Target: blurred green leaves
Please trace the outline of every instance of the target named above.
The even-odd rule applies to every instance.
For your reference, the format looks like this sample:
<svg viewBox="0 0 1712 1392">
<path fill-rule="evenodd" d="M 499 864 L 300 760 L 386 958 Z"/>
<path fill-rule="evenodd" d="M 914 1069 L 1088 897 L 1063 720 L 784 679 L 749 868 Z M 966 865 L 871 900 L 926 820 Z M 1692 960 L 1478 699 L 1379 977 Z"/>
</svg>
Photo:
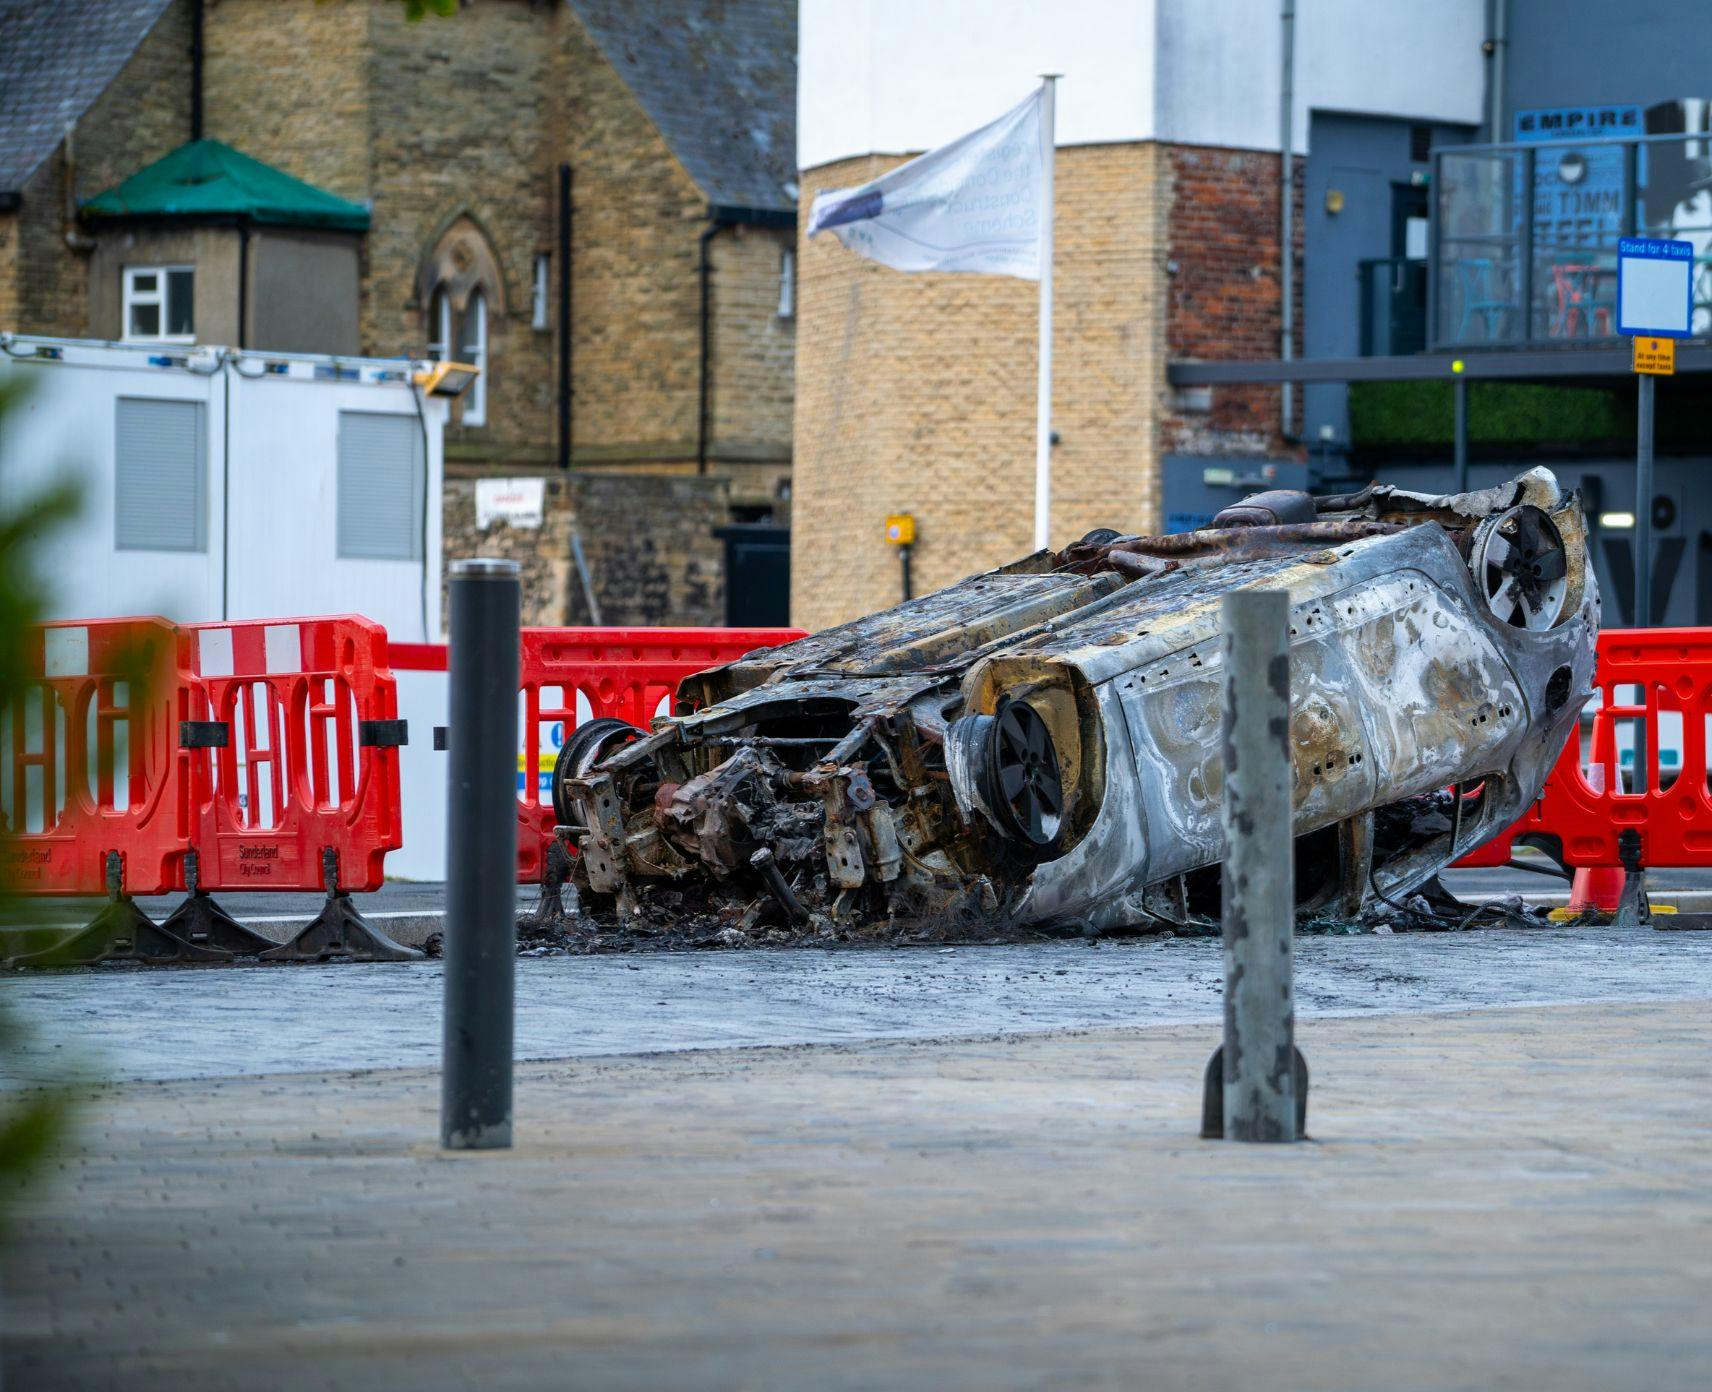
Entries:
<svg viewBox="0 0 1712 1392">
<path fill-rule="evenodd" d="M 461 0 L 396 0 L 404 5 L 406 21 L 417 22 L 429 14 L 441 17 L 451 17 L 457 14 L 460 8 Z"/>
<path fill-rule="evenodd" d="M 52 534 L 56 526 L 77 510 L 77 491 L 67 484 L 0 511 L 0 717 L 0 729 L 10 734 L 11 722 L 31 684 L 27 650 L 31 628 L 46 612 L 48 590 L 41 570 L 52 555 Z M 0 1097 L 0 1201 L 15 1193 L 19 1181 L 37 1164 L 68 1126 L 68 1098 L 64 1087 L 52 1087 Z M 4 877 L 9 860 L 0 856 L 0 929 L 16 920 L 16 900 L 12 885 Z M 23 1031 L 0 999 L 0 1058 L 14 1051 Z M 22 394 L 14 384 L 0 384 L 0 428 Z"/>
</svg>

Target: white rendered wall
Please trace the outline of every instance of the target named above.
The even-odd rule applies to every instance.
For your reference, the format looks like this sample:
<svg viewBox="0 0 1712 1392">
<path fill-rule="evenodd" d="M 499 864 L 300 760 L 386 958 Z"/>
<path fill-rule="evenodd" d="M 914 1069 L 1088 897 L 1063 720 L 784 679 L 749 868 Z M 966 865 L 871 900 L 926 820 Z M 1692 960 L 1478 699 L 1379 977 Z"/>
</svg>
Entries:
<svg viewBox="0 0 1712 1392">
<path fill-rule="evenodd" d="M 1278 149 L 1280 0 L 800 0 L 797 164 L 805 170 L 853 156 L 910 152 L 929 148 L 992 119 L 1024 96 L 1042 71 L 1059 71 L 1058 139 L 1064 145 L 1152 139 L 1253 149 Z M 1484 0 L 1297 0 L 1295 146 L 1305 152 L 1310 108 L 1394 115 L 1433 121 L 1477 123 L 1482 115 Z"/>
<path fill-rule="evenodd" d="M 1307 153 L 1308 113 L 1313 108 L 1476 125 L 1482 119 L 1484 0 L 1296 0 L 1294 145 L 1297 153 Z M 1157 137 L 1167 142 L 1275 150 L 1279 147 L 1281 30 L 1279 0 L 1159 0 Z"/>
<path fill-rule="evenodd" d="M 446 841 L 447 751 L 434 749 L 433 729 L 448 725 L 449 681 L 447 672 L 407 670 L 393 666 L 398 692 L 399 716 L 408 722 L 408 742 L 400 751 L 402 847 L 387 856 L 385 873 L 391 878 L 420 881 L 442 881 L 446 875 Z"/>
<path fill-rule="evenodd" d="M 818 0 L 801 0 L 799 12 L 798 165 L 805 169 L 860 154 L 919 152 L 994 119 L 1026 96 L 1045 71 L 1063 72 L 1057 103 L 1057 132 L 1063 145 L 1144 139 L 1153 125 L 1153 40 L 1156 0 Z"/>
</svg>

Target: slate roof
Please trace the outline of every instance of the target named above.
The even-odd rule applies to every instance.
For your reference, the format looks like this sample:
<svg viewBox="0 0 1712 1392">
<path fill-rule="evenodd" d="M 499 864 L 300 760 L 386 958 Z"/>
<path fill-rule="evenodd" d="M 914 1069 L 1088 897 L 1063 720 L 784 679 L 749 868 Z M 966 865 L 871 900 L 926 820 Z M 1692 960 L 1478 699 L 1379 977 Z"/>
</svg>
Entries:
<svg viewBox="0 0 1712 1392">
<path fill-rule="evenodd" d="M 797 0 L 567 0 L 594 42 L 632 92 L 710 204 L 783 211 L 794 208 Z M 57 147 L 67 122 L 79 118 L 110 84 L 172 0 L 0 0 L 0 192 L 17 190 Z"/>
<path fill-rule="evenodd" d="M 66 124 L 81 117 L 113 80 L 173 0 L 0 0 L 0 192 L 17 192 L 63 140 Z"/>
<path fill-rule="evenodd" d="M 370 215 L 366 207 L 333 195 L 214 140 L 205 139 L 184 145 L 115 186 L 81 204 L 85 216 L 123 218 L 156 217 L 183 218 L 240 216 L 258 224 L 360 231 L 369 227 Z"/>
<path fill-rule="evenodd" d="M 784 211 L 795 208 L 796 152 L 795 148 L 797 0 L 568 0 L 608 62 L 630 88 L 675 155 L 712 204 Z"/>
</svg>

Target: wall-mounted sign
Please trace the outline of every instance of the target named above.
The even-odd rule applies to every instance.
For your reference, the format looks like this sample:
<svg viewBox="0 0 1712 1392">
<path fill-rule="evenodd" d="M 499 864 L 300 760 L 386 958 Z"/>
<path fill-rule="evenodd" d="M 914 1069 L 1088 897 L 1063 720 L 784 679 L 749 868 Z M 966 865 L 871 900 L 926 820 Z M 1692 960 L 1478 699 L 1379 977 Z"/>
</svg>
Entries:
<svg viewBox="0 0 1712 1392">
<path fill-rule="evenodd" d="M 484 478 L 477 480 L 475 497 L 477 526 L 484 531 L 497 522 L 504 522 L 515 527 L 540 527 L 544 516 L 545 479 L 538 477 Z"/>
<path fill-rule="evenodd" d="M 1596 106 L 1578 106 L 1522 110 L 1516 113 L 1516 140 L 1520 142 L 1628 137 L 1642 134 L 1642 111 L 1638 103 Z"/>
</svg>

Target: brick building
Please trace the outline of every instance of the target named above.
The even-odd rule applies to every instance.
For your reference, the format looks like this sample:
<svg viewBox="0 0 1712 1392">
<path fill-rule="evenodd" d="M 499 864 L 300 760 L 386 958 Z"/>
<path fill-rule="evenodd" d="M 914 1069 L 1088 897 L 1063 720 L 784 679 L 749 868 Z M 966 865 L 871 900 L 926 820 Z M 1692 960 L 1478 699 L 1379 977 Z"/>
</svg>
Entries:
<svg viewBox="0 0 1712 1392">
<path fill-rule="evenodd" d="M 1263 480 L 1305 484 L 1309 457 L 1298 392 L 1287 417 L 1279 388 L 1241 386 L 1177 393 L 1165 381 L 1171 360 L 1275 358 L 1283 337 L 1281 46 L 1278 7 L 1267 0 L 1084 0 L 1075 6 L 1013 6 L 1002 26 L 975 0 L 906 11 L 866 0 L 803 0 L 798 148 L 804 213 L 818 190 L 854 185 L 992 119 L 1022 98 L 1043 70 L 1059 72 L 1054 335 L 1052 544 L 1062 546 L 1100 525 L 1135 531 L 1180 530 Z M 898 599 L 901 567 L 882 530 L 889 513 L 915 514 L 914 584 L 932 589 L 1029 551 L 1033 524 L 1037 286 L 978 274 L 903 274 L 861 259 L 827 235 L 802 243 L 793 533 L 794 619 L 814 628 Z M 1480 0 L 1447 0 L 1448 18 L 1421 8 L 1328 0 L 1301 8 L 1293 111 L 1294 303 L 1302 305 L 1302 169 L 1313 111 L 1395 112 L 1397 122 L 1461 119 L 1479 106 L 1480 80 L 1438 80 L 1436 58 L 1479 32 Z"/>
<path fill-rule="evenodd" d="M 763 580 L 727 596 L 725 533 L 735 528 L 754 549 L 788 537 L 793 406 L 795 2 L 784 0 L 469 0 L 455 17 L 410 23 L 395 0 L 0 0 L 0 329 L 78 337 L 164 337 L 253 348 L 476 360 L 483 376 L 457 404 L 447 438 L 446 554 L 513 554 L 526 563 L 526 619 L 557 623 L 589 613 L 571 550 L 575 533 L 605 622 L 725 622 L 777 617 L 783 601 Z M 345 213 L 341 224 L 287 222 L 254 203 L 158 196 L 179 169 L 217 164 L 243 186 L 250 162 Z M 477 526 L 479 479 L 542 477 L 546 504 L 539 527 Z M 569 172 L 569 219 L 561 219 L 561 169 Z M 561 247 L 569 244 L 569 287 L 561 286 Z"/>
</svg>

